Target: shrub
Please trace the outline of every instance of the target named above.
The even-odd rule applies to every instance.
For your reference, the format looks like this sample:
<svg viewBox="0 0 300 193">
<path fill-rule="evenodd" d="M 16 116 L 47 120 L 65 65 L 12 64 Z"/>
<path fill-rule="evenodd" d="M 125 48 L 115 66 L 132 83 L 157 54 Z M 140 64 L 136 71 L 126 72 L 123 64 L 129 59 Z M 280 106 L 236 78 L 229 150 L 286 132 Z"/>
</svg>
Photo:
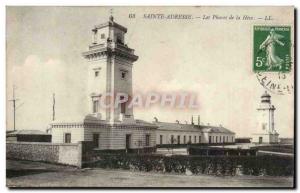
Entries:
<svg viewBox="0 0 300 193">
<path fill-rule="evenodd" d="M 251 175 L 288 176 L 292 176 L 294 173 L 294 165 L 293 158 L 289 157 L 267 156 L 179 156 L 163 157 L 165 156 L 155 155 L 117 154 L 104 154 L 100 156 L 100 160 L 93 163 L 85 164 L 86 167 L 108 168 L 113 169 L 125 169 L 135 171 L 171 173 L 184 173 L 188 170 L 192 172 L 193 175 L 205 174 L 221 176 L 236 175 L 239 169 L 243 175 Z"/>
</svg>

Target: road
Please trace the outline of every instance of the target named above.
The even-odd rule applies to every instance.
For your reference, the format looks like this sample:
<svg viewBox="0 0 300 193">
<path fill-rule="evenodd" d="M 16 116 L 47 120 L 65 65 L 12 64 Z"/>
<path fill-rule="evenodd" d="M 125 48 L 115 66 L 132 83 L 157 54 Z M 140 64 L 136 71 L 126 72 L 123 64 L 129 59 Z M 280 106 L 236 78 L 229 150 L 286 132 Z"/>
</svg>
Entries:
<svg viewBox="0 0 300 193">
<path fill-rule="evenodd" d="M 134 172 L 122 170 L 92 169 L 79 169 L 48 164 L 41 163 L 43 164 L 21 161 L 23 162 L 9 160 L 11 161 L 7 161 L 7 167 L 8 171 L 20 171 L 17 173 L 12 173 L 7 179 L 7 186 L 12 187 L 292 187 L 293 183 L 293 177 L 277 177 L 255 176 L 219 177 L 206 175 L 196 176 L 192 176 L 172 174 L 151 173 L 141 172 Z"/>
</svg>

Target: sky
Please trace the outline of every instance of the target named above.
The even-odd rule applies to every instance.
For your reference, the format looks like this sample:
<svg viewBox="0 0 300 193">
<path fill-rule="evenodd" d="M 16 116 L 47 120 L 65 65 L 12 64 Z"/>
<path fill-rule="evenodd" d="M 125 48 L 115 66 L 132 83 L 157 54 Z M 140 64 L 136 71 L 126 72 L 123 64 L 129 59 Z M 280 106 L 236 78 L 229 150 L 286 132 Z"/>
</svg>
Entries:
<svg viewBox="0 0 300 193">
<path fill-rule="evenodd" d="M 146 93 L 152 91 L 171 92 L 183 90 L 196 93 L 200 108 L 195 110 L 163 108 L 154 107 L 149 109 L 134 109 L 134 118 L 152 121 L 155 116 L 161 121 L 175 122 L 176 119 L 181 122 L 190 121 L 192 115 L 200 115 L 202 124 L 221 125 L 231 130 L 241 137 L 249 136 L 256 128 L 257 109 L 260 102 L 260 96 L 266 91 L 259 83 L 252 69 L 252 25 L 259 21 L 232 21 L 216 20 L 204 21 L 199 19 L 187 20 L 172 20 L 144 19 L 143 14 L 159 13 L 170 14 L 190 14 L 194 16 L 213 15 L 249 15 L 260 16 L 271 15 L 275 20 L 263 23 L 289 24 L 293 23 L 293 13 L 290 9 L 272 8 L 267 9 L 259 8 L 238 8 L 178 7 L 113 7 L 113 14 L 116 22 L 124 26 L 128 29 L 125 40 L 129 47 L 135 49 L 135 53 L 140 58 L 133 64 L 133 92 Z M 16 85 L 15 93 L 17 97 L 16 125 L 17 129 L 34 129 L 45 130 L 51 122 L 52 116 L 52 94 L 55 93 L 56 105 L 56 120 L 61 121 L 82 121 L 85 115 L 89 113 L 86 93 L 87 83 L 87 62 L 81 55 L 88 47 L 92 40 L 91 28 L 95 25 L 107 22 L 110 14 L 110 7 L 7 7 L 6 40 L 7 99 L 12 99 L 12 85 Z M 281 137 L 293 137 L 294 117 L 293 111 L 294 105 L 293 94 L 280 95 L 271 93 L 273 103 L 276 108 L 275 115 L 275 126 Z M 7 129 L 13 129 L 13 114 L 12 103 L 7 100 Z M 136 19 L 128 19 L 128 13 L 136 13 Z"/>
</svg>

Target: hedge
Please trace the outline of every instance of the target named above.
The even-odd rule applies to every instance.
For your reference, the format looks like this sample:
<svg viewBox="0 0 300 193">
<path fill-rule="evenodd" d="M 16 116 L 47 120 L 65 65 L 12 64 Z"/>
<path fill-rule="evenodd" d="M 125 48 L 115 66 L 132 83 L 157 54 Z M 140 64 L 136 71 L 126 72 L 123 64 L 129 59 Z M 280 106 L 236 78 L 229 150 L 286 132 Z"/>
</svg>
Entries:
<svg viewBox="0 0 300 193">
<path fill-rule="evenodd" d="M 168 157 L 157 155 L 148 155 L 126 154 L 103 154 L 98 157 L 99 160 L 92 163 L 85 163 L 84 167 L 104 168 L 115 169 L 124 169 L 134 171 L 170 173 L 190 173 L 194 175 L 204 174 L 222 176 L 246 175 L 279 176 L 294 176 L 294 160 L 290 157 L 284 157 L 265 155 L 267 156 L 172 156 Z"/>
<path fill-rule="evenodd" d="M 257 151 L 258 150 L 254 148 L 250 149 L 229 149 L 214 147 L 189 147 L 188 150 L 189 154 L 192 155 L 211 156 L 223 156 L 227 155 L 232 156 L 249 156 L 247 155 L 255 156 Z"/>
</svg>

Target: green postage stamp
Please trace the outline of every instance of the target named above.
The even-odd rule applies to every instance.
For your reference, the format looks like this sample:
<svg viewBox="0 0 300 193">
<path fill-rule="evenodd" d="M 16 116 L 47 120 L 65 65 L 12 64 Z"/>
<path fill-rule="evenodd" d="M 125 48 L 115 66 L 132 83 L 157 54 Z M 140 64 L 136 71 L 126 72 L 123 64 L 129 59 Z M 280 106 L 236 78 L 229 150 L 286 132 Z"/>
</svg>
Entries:
<svg viewBox="0 0 300 193">
<path fill-rule="evenodd" d="M 264 26 L 258 25 L 254 26 L 253 33 L 253 70 L 256 72 L 290 72 L 291 68 L 291 26 Z"/>
</svg>

